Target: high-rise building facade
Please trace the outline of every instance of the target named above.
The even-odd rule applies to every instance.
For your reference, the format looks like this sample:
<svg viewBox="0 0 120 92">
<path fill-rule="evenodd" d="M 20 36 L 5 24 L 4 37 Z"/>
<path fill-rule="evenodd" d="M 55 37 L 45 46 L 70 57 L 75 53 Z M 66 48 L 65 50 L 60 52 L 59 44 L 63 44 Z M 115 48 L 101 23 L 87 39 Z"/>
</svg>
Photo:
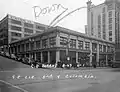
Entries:
<svg viewBox="0 0 120 92">
<path fill-rule="evenodd" d="M 117 24 L 118 26 L 119 20 L 119 13 L 120 9 L 119 11 L 118 7 L 120 3 L 120 1 L 116 0 L 107 0 L 103 3 L 96 6 L 92 4 L 91 0 L 89 0 L 87 3 L 87 18 L 88 32 L 87 32 L 89 36 L 93 36 L 98 38 L 101 39 L 114 42 L 116 41 L 115 34 L 119 28 L 118 28 Z"/>
<path fill-rule="evenodd" d="M 115 43 L 115 50 L 116 60 L 118 59 L 120 60 L 119 56 L 120 52 L 120 0 L 105 0 L 105 2 L 103 2 L 103 3 L 96 6 L 92 4 L 91 0 L 88 0 L 87 5 L 87 22 L 88 28 L 87 32 L 88 31 L 87 33 L 86 31 L 87 35 L 97 37 L 97 38 L 113 42 Z"/>
<path fill-rule="evenodd" d="M 46 25 L 35 22 L 28 20 L 13 16 L 9 14 L 7 16 L 3 18 L 0 22 L 0 46 L 5 46 L 6 44 L 6 46 L 13 41 L 18 40 L 24 37 L 26 37 L 32 35 L 36 33 L 39 33 L 45 30 L 47 26 Z"/>
</svg>

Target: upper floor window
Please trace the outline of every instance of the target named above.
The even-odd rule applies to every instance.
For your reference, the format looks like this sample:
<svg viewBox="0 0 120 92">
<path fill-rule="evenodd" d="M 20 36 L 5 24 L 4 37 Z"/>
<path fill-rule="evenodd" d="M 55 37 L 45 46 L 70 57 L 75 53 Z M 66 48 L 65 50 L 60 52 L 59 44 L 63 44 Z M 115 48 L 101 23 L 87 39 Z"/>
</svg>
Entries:
<svg viewBox="0 0 120 92">
<path fill-rule="evenodd" d="M 36 29 L 43 30 L 45 30 L 45 27 L 39 26 L 41 25 L 36 25 Z"/>
<path fill-rule="evenodd" d="M 33 33 L 33 30 L 26 28 L 24 28 L 24 32 L 29 33 Z"/>
<path fill-rule="evenodd" d="M 109 24 L 109 30 L 112 30 L 112 24 Z"/>
<path fill-rule="evenodd" d="M 109 11 L 109 12 L 108 16 L 111 17 L 112 17 L 112 11 Z"/>
<path fill-rule="evenodd" d="M 85 50 L 90 50 L 90 42 L 85 42 Z"/>
<path fill-rule="evenodd" d="M 70 48 L 76 48 L 76 40 L 74 39 L 70 39 Z"/>
<path fill-rule="evenodd" d="M 60 45 L 65 46 L 67 46 L 68 42 L 66 37 L 60 37 Z"/>
<path fill-rule="evenodd" d="M 24 23 L 25 28 L 26 27 L 33 28 L 33 24 L 28 23 Z"/>
<path fill-rule="evenodd" d="M 11 32 L 11 36 L 21 37 L 21 33 Z"/>
<path fill-rule="evenodd" d="M 43 39 L 42 42 L 42 46 L 43 48 L 47 48 L 48 46 L 48 40 L 47 39 Z"/>
<path fill-rule="evenodd" d="M 105 6 L 102 10 L 102 13 L 105 13 Z"/>
<path fill-rule="evenodd" d="M 112 41 L 112 38 L 110 36 L 109 41 Z"/>
<path fill-rule="evenodd" d="M 112 36 L 112 31 L 109 31 L 109 36 Z"/>
<path fill-rule="evenodd" d="M 109 24 L 113 23 L 112 22 L 112 18 L 109 18 Z"/>
<path fill-rule="evenodd" d="M 21 25 L 21 21 L 16 20 L 12 19 L 10 20 L 12 24 L 14 24 Z"/>
<path fill-rule="evenodd" d="M 21 27 L 13 26 L 11 24 L 11 30 L 21 31 Z"/>
<path fill-rule="evenodd" d="M 56 37 L 52 37 L 49 39 L 49 43 L 50 47 L 54 47 L 56 44 Z"/>
<path fill-rule="evenodd" d="M 83 41 L 78 40 L 78 47 L 79 49 L 83 49 Z"/>
</svg>

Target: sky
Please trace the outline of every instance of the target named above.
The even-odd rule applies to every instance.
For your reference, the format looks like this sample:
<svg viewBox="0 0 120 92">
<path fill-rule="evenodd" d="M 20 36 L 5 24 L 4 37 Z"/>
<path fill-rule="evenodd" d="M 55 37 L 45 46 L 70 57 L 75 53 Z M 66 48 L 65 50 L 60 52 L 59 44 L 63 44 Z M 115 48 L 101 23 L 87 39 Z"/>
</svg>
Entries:
<svg viewBox="0 0 120 92">
<path fill-rule="evenodd" d="M 44 24 L 48 25 L 52 22 L 51 21 L 55 19 L 55 17 L 62 13 L 64 11 L 65 11 L 53 24 L 58 20 L 70 12 L 78 8 L 82 7 L 86 7 L 87 6 L 86 2 L 89 0 L 0 0 L 0 19 L 1 19 L 7 15 L 8 14 L 9 14 L 26 19 L 38 22 Z M 66 17 L 57 23 L 55 26 L 59 26 L 63 27 L 80 32 L 85 33 L 85 26 L 87 23 L 87 9 L 85 8 L 81 8 L 83 9 L 78 10 L 75 12 Z M 102 3 L 106 0 L 91 0 L 92 2 L 92 4 L 97 5 Z M 62 5 L 58 8 L 57 9 L 57 5 Z M 36 6 L 38 7 L 35 7 Z"/>
</svg>

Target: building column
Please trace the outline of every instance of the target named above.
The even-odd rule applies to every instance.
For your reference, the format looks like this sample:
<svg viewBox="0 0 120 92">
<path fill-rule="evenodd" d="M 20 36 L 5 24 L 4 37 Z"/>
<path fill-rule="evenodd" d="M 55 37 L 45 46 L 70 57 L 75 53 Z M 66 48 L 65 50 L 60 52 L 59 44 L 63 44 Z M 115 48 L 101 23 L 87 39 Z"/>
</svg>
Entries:
<svg viewBox="0 0 120 92">
<path fill-rule="evenodd" d="M 108 55 L 107 53 L 106 55 L 106 67 L 108 64 Z M 107 52 L 107 48 L 108 49 L 106 45 L 106 54 Z"/>
<path fill-rule="evenodd" d="M 56 46 L 59 47 L 60 45 L 60 40 L 59 33 L 57 33 L 56 40 Z"/>
<path fill-rule="evenodd" d="M 92 65 L 92 42 L 90 42 L 90 63 L 89 61 L 91 67 Z"/>
<path fill-rule="evenodd" d="M 41 57 L 41 62 L 43 62 L 43 53 L 42 52 L 40 53 Z"/>
<path fill-rule="evenodd" d="M 50 63 L 50 51 L 48 51 L 48 63 Z"/>
<path fill-rule="evenodd" d="M 35 59 L 36 61 L 36 52 L 34 52 Z"/>
<path fill-rule="evenodd" d="M 78 52 L 76 52 L 76 63 L 78 63 Z"/>
<path fill-rule="evenodd" d="M 56 52 L 56 64 L 59 60 L 60 62 L 60 51 L 58 49 Z"/>
<path fill-rule="evenodd" d="M 97 43 L 97 59 L 96 57 L 97 61 L 96 59 L 97 63 L 97 66 L 99 66 L 99 43 Z"/>
</svg>

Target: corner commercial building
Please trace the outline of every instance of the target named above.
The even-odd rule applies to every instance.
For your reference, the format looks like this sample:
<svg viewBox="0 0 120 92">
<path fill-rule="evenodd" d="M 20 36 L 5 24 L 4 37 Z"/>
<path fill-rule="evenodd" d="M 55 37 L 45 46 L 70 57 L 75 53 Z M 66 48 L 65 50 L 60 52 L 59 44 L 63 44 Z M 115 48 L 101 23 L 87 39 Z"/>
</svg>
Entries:
<svg viewBox="0 0 120 92">
<path fill-rule="evenodd" d="M 69 62 L 79 62 L 82 64 L 89 65 L 93 65 L 91 64 L 95 63 L 99 66 L 104 66 L 108 64 L 108 61 L 113 59 L 114 57 L 114 52 L 113 54 L 114 47 L 114 43 L 113 43 L 109 41 L 101 40 L 94 37 L 89 37 L 85 34 L 71 30 L 61 27 L 57 27 L 59 26 L 53 28 L 49 28 L 48 30 L 32 36 L 24 38 L 20 40 L 15 41 L 11 43 L 10 44 L 10 53 L 13 53 L 17 55 L 31 57 L 35 59 L 39 60 L 42 62 L 55 63 L 60 60 L 61 61 L 65 62 L 67 59 L 68 57 Z"/>
</svg>

